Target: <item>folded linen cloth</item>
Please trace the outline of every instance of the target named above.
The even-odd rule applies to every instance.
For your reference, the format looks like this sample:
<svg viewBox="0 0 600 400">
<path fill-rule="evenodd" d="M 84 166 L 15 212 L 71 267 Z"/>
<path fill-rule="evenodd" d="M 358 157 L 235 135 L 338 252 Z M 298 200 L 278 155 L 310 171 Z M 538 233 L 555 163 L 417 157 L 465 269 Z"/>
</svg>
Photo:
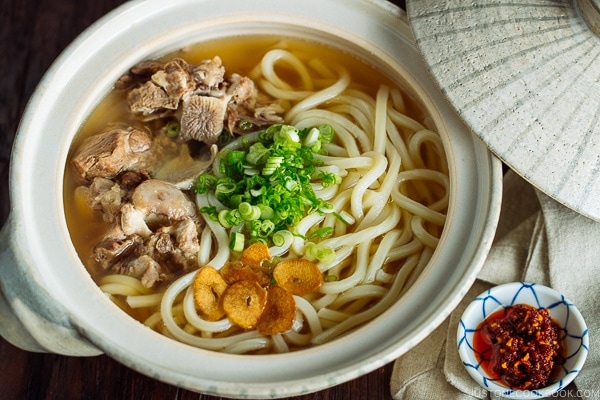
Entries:
<svg viewBox="0 0 600 400">
<path fill-rule="evenodd" d="M 492 286 L 521 280 L 540 283 L 552 287 L 565 294 L 578 308 L 586 321 L 590 334 L 590 347 L 586 363 L 572 385 L 556 394 L 555 398 L 580 399 L 600 399 L 600 336 L 596 334 L 600 329 L 600 305 L 598 291 L 600 287 L 600 224 L 565 207 L 535 189 L 514 172 L 510 171 L 504 176 L 504 191 L 500 219 L 493 245 L 478 278 L 462 301 L 448 318 L 422 342 L 394 363 L 390 388 L 394 399 L 452 399 L 467 400 L 497 398 L 494 393 L 484 390 L 472 379 L 463 366 L 457 351 L 456 336 L 458 322 L 464 310 L 473 298 Z"/>
</svg>

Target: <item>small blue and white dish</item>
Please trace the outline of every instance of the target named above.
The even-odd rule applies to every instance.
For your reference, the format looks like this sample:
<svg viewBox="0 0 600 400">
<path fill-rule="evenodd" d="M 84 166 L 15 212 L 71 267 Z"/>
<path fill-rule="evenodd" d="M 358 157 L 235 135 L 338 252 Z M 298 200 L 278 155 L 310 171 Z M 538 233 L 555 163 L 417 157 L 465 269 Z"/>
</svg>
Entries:
<svg viewBox="0 0 600 400">
<path fill-rule="evenodd" d="M 458 351 L 463 364 L 473 379 L 481 385 L 483 389 L 496 395 L 514 399 L 533 399 L 547 397 L 563 389 L 572 382 L 583 366 L 589 350 L 589 336 L 586 324 L 582 316 L 574 304 L 558 291 L 536 283 L 520 282 L 514 282 L 493 287 L 477 296 L 465 310 L 458 325 L 457 336 Z M 476 354 L 474 346 L 474 337 L 481 323 L 492 314 L 498 311 L 517 304 L 526 304 L 539 309 L 548 308 L 551 318 L 560 326 L 566 345 L 565 362 L 561 367 L 560 371 L 552 384 L 535 390 L 521 390 L 509 387 L 499 379 L 493 379 L 483 368 Z"/>
</svg>

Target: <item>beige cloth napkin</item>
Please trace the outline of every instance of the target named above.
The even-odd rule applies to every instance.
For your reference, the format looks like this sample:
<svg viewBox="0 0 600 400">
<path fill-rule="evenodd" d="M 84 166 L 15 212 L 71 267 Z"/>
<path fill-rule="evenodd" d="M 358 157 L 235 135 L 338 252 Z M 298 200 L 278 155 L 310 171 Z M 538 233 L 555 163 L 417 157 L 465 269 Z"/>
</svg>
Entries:
<svg viewBox="0 0 600 400">
<path fill-rule="evenodd" d="M 391 393 L 394 399 L 423 400 L 434 399 L 467 400 L 497 398 L 494 394 L 481 388 L 467 373 L 461 362 L 457 351 L 456 336 L 458 322 L 463 311 L 471 300 L 491 286 L 508 282 L 523 280 L 545 284 L 562 292 L 577 306 L 587 323 L 590 334 L 590 351 L 584 366 L 572 385 L 557 394 L 555 398 L 582 399 L 600 399 L 600 336 L 596 335 L 600 328 L 600 304 L 599 300 L 600 276 L 600 223 L 595 222 L 559 204 L 535 189 L 510 170 L 505 176 L 503 201 L 499 224 L 493 246 L 476 281 L 463 300 L 446 321 L 422 342 L 395 362 L 391 380 Z"/>
</svg>

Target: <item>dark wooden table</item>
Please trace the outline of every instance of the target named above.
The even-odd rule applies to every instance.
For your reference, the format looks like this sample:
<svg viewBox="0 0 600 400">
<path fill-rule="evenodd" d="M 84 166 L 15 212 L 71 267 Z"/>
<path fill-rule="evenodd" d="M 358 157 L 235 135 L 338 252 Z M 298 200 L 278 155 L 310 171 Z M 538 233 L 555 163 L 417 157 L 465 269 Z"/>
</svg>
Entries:
<svg viewBox="0 0 600 400">
<path fill-rule="evenodd" d="M 123 2 L 123 0 L 1 0 L 0 47 L 0 222 L 4 223 L 9 213 L 8 176 L 10 153 L 15 132 L 27 101 L 45 71 L 62 50 L 82 31 L 100 17 Z M 218 397 L 199 394 L 185 390 L 154 380 L 126 367 L 106 356 L 88 357 L 68 357 L 51 354 L 28 353 L 17 348 L 0 338 L 0 400 L 46 399 L 176 399 L 180 400 L 191 399 L 214 400 Z M 371 400 L 390 399 L 389 384 L 392 368 L 389 364 L 353 381 L 310 395 L 296 397 L 292 399 L 325 399 L 330 400 L 365 399 Z M 392 0 L 403 8 L 404 0 Z"/>
</svg>

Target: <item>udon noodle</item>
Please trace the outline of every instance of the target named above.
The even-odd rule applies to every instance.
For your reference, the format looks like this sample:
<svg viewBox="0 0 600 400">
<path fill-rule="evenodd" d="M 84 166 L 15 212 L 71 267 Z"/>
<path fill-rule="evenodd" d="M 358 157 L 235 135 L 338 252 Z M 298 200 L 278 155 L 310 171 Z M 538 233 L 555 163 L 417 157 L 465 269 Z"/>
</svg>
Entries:
<svg viewBox="0 0 600 400">
<path fill-rule="evenodd" d="M 326 168 L 333 168 L 342 179 L 329 187 L 313 184 L 317 196 L 331 204 L 336 212 L 324 213 L 316 212 L 305 215 L 296 228 L 298 233 L 286 248 L 271 247 L 271 253 L 282 258 L 302 258 L 308 241 L 302 235 L 321 227 L 332 228 L 332 236 L 313 240 L 336 251 L 333 261 L 317 264 L 325 279 L 318 291 L 304 296 L 293 295 L 297 310 L 292 329 L 270 336 L 263 335 L 255 329 L 241 330 L 226 317 L 213 321 L 203 318 L 196 308 L 192 283 L 197 273 L 195 269 L 178 278 L 159 293 L 143 286 L 138 278 L 113 273 L 99 279 L 100 288 L 113 299 L 124 298 L 129 308 L 154 310 L 145 317 L 144 324 L 174 339 L 199 348 L 235 353 L 285 352 L 327 342 L 375 318 L 393 305 L 412 284 L 429 261 L 438 243 L 446 218 L 449 184 L 447 162 L 441 139 L 431 127 L 407 114 L 404 94 L 393 85 L 381 84 L 373 96 L 371 89 L 354 83 L 348 70 L 342 65 L 316 58 L 306 58 L 280 47 L 268 50 L 248 75 L 262 91 L 286 104 L 284 123 L 303 129 L 327 124 L 334 128 L 335 141 L 324 145 L 324 152 L 316 156 Z M 234 256 L 229 246 L 230 230 L 202 213 L 205 225 L 200 235 L 197 267 L 209 265 L 218 269 Z M 196 194 L 198 209 L 208 206 L 223 207 L 212 194 Z M 284 76 L 276 71 L 283 65 L 294 72 Z M 342 213 L 349 216 L 345 221 L 337 217 Z M 228 146 L 239 146 L 239 140 Z"/>
</svg>

